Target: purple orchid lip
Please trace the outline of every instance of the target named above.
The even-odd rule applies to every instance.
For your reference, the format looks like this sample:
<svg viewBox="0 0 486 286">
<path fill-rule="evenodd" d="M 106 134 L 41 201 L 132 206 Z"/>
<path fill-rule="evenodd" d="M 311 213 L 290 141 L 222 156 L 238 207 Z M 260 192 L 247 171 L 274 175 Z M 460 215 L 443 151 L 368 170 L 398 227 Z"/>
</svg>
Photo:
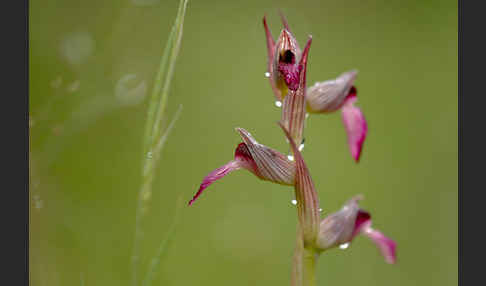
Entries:
<svg viewBox="0 0 486 286">
<path fill-rule="evenodd" d="M 382 234 L 380 231 L 371 228 L 367 228 L 364 232 L 364 234 L 370 238 L 376 245 L 380 251 L 386 262 L 390 264 L 395 264 L 396 262 L 396 243 L 391 239 Z"/>
<path fill-rule="evenodd" d="M 203 192 L 205 189 L 215 181 L 225 176 L 231 172 L 235 170 L 237 170 L 241 168 L 239 161 L 235 160 L 233 160 L 226 164 L 221 167 L 218 168 L 208 174 L 204 179 L 199 188 L 197 192 L 193 197 L 188 203 L 190 207 Z"/>
<path fill-rule="evenodd" d="M 354 104 L 357 100 L 356 92 L 356 88 L 353 86 L 350 91 L 350 92 L 343 105 L 342 110 L 342 117 L 343 123 L 345 127 L 347 135 L 347 140 L 350 151 L 352 156 L 356 162 L 359 162 L 363 147 L 364 141 L 366 137 L 368 129 L 367 123 L 365 118 L 360 108 L 356 107 Z"/>
</svg>

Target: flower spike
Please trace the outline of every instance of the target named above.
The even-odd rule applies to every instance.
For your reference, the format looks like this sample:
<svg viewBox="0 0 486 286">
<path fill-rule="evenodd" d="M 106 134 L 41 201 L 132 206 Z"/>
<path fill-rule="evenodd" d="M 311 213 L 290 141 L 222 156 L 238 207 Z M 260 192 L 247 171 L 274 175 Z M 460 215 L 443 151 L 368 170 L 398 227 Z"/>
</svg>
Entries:
<svg viewBox="0 0 486 286">
<path fill-rule="evenodd" d="M 205 189 L 215 181 L 220 179 L 233 171 L 243 168 L 251 172 L 259 178 L 263 180 L 285 185 L 293 185 L 295 174 L 295 163 L 287 159 L 287 157 L 279 152 L 273 149 L 258 143 L 249 132 L 242 128 L 236 128 L 243 140 L 236 148 L 233 160 L 209 173 L 203 180 L 197 192 L 189 202 L 190 206 L 200 196 Z"/>
<path fill-rule="evenodd" d="M 342 209 L 328 216 L 322 220 L 320 224 L 319 235 L 317 243 L 319 250 L 322 251 L 336 247 L 342 244 L 349 243 L 359 234 L 363 234 L 370 238 L 375 243 L 379 249 L 386 262 L 392 264 L 396 263 L 396 243 L 391 239 L 385 236 L 379 231 L 371 228 L 371 217 L 369 213 L 359 208 L 358 201 L 362 199 L 362 196 L 356 196 L 348 201 L 342 208 Z"/>
<path fill-rule="evenodd" d="M 338 78 L 314 84 L 314 86 L 308 88 L 306 96 L 307 102 L 307 110 L 311 113 L 329 113 L 341 109 L 343 122 L 347 133 L 347 140 L 352 156 L 356 162 L 359 162 L 362 148 L 367 132 L 367 122 L 361 110 L 353 104 L 357 101 L 357 88 L 353 85 L 357 74 L 357 70 L 351 70 L 340 75 Z"/>
<path fill-rule="evenodd" d="M 295 159 L 296 168 L 295 179 L 295 194 L 297 202 L 298 215 L 304 241 L 304 245 L 314 246 L 316 243 L 319 230 L 319 199 L 313 182 L 307 167 L 302 156 L 290 134 L 286 129 L 283 124 L 279 122 L 279 126 L 281 127 L 290 143 Z"/>
</svg>

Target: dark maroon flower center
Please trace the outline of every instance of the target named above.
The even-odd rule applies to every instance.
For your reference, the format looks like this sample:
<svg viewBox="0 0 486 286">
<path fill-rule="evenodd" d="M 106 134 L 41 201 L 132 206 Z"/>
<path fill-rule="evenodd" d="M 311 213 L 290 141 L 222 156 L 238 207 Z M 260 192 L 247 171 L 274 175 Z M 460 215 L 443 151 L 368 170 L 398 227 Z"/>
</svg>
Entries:
<svg viewBox="0 0 486 286">
<path fill-rule="evenodd" d="M 252 156 L 248 148 L 245 143 L 241 142 L 237 147 L 235 151 L 235 158 L 238 157 L 248 160 L 253 160 Z"/>
<path fill-rule="evenodd" d="M 365 223 L 369 221 L 371 219 L 371 215 L 367 212 L 363 210 L 360 209 L 358 212 L 355 223 L 353 234 L 353 236 L 357 235 Z"/>
<path fill-rule="evenodd" d="M 294 53 L 290 50 L 286 50 L 285 52 L 280 55 L 279 62 L 282 62 L 288 64 L 294 64 L 295 62 L 295 57 Z"/>
</svg>

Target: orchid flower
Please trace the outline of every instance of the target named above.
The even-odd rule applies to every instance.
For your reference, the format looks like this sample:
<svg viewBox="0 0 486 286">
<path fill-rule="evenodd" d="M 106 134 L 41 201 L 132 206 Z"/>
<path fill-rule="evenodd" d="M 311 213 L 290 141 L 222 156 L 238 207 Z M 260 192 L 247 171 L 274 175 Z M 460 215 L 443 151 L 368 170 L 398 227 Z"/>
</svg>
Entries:
<svg viewBox="0 0 486 286">
<path fill-rule="evenodd" d="M 231 172 L 242 168 L 251 172 L 260 179 L 284 185 L 293 185 L 295 174 L 295 162 L 291 161 L 284 155 L 273 149 L 258 143 L 249 132 L 242 128 L 235 128 L 240 134 L 243 141 L 236 148 L 233 160 L 209 173 L 203 180 L 197 192 L 189 202 L 190 206 L 198 198 L 205 189 L 215 181 L 222 178 Z"/>
<path fill-rule="evenodd" d="M 344 244 L 351 243 L 354 238 L 359 234 L 363 234 L 371 239 L 376 245 L 387 263 L 394 264 L 396 261 L 396 243 L 391 239 L 382 234 L 380 231 L 376 230 L 371 227 L 371 217 L 369 213 L 359 208 L 358 201 L 362 199 L 362 196 L 355 196 L 344 205 L 341 210 L 331 214 L 322 220 L 320 224 L 319 234 L 317 243 L 320 251 L 330 249 Z"/>
<path fill-rule="evenodd" d="M 343 122 L 347 133 L 347 140 L 351 154 L 355 161 L 359 162 L 360 156 L 367 130 L 367 123 L 360 109 L 354 105 L 356 101 L 357 89 L 353 84 L 358 72 L 354 70 L 344 73 L 336 79 L 317 83 L 307 89 L 305 81 L 305 63 L 307 59 L 306 50 L 302 54 L 297 41 L 290 31 L 286 18 L 282 15 L 281 16 L 284 27 L 276 44 L 269 29 L 265 17 L 263 19 L 267 45 L 269 81 L 277 101 L 283 101 L 282 121 L 294 119 L 296 124 L 291 129 L 289 125 L 286 126 L 297 144 L 301 142 L 305 119 L 296 118 L 296 114 L 305 114 L 298 109 L 307 104 L 306 110 L 311 113 L 328 113 L 341 109 Z M 286 104 L 285 99 L 287 95 L 291 95 Z M 298 96 L 291 93 L 299 93 Z"/>
<path fill-rule="evenodd" d="M 287 86 L 290 85 L 293 90 L 297 89 L 299 76 L 299 68 L 297 63 L 299 62 L 302 54 L 297 41 L 291 32 L 285 17 L 281 14 L 281 18 L 284 25 L 276 44 L 266 22 L 266 17 L 263 18 L 263 22 L 266 35 L 268 62 L 268 77 L 276 100 L 281 102 L 286 95 L 288 90 Z"/>
<path fill-rule="evenodd" d="M 348 143 L 352 156 L 359 163 L 362 148 L 367 132 L 367 123 L 361 110 L 354 105 L 357 100 L 357 88 L 353 85 L 357 74 L 357 70 L 352 70 L 342 74 L 335 79 L 316 83 L 307 89 L 306 100 L 307 98 L 307 111 L 311 113 L 329 113 L 341 109 L 342 119 L 346 130 Z"/>
<path fill-rule="evenodd" d="M 276 44 L 273 39 L 265 18 L 263 20 L 266 34 L 268 58 L 268 68 L 269 78 L 274 94 L 278 101 L 283 101 L 281 122 L 288 131 L 295 142 L 299 145 L 303 140 L 303 134 L 305 121 L 306 107 L 306 74 L 307 60 L 312 37 L 310 36 L 302 53 L 297 41 L 291 32 L 285 17 L 281 15 L 284 28 L 281 32 Z"/>
</svg>

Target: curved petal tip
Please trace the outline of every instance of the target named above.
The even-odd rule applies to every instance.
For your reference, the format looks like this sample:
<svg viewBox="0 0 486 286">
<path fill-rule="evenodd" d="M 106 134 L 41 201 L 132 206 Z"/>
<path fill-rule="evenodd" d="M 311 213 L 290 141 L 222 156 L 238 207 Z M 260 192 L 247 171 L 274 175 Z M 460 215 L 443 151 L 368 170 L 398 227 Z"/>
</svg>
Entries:
<svg viewBox="0 0 486 286">
<path fill-rule="evenodd" d="M 390 264 L 395 264 L 396 262 L 396 242 L 382 234 L 380 231 L 370 228 L 369 228 L 365 230 L 365 234 L 376 244 L 380 251 L 386 262 Z"/>
<path fill-rule="evenodd" d="M 216 169 L 207 175 L 203 180 L 197 192 L 193 197 L 188 203 L 188 206 L 191 206 L 195 201 L 202 193 L 203 191 L 215 181 L 225 176 L 231 172 L 240 168 L 241 167 L 239 162 L 234 160 L 233 160 L 228 163 Z"/>
<path fill-rule="evenodd" d="M 364 141 L 366 137 L 368 129 L 366 120 L 360 108 L 357 107 L 353 104 L 357 101 L 356 93 L 353 93 L 354 87 L 353 87 L 345 101 L 345 102 L 342 108 L 342 117 L 345 127 L 347 135 L 347 140 L 350 150 L 352 156 L 356 162 L 359 162 L 363 146 Z"/>
</svg>

